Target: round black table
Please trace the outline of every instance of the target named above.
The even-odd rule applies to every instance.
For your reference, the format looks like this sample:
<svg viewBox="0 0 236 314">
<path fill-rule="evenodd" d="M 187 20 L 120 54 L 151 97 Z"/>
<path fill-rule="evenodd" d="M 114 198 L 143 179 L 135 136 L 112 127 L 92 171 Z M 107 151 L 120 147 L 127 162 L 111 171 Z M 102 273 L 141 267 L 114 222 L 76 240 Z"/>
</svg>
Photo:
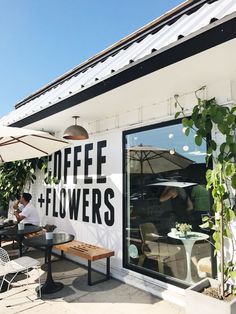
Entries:
<svg viewBox="0 0 236 314">
<path fill-rule="evenodd" d="M 6 236 L 10 238 L 17 239 L 17 240 L 19 244 L 19 251 L 21 257 L 22 255 L 22 242 L 24 238 L 25 235 L 36 232 L 40 231 L 42 228 L 38 226 L 30 225 L 25 225 L 23 230 L 18 230 L 18 228 L 17 224 L 12 226 L 0 229 L 0 238 L 3 238 L 1 237 Z"/>
<path fill-rule="evenodd" d="M 59 282 L 54 282 L 53 277 L 52 279 L 51 259 L 52 247 L 55 245 L 66 243 L 72 241 L 74 238 L 74 236 L 70 234 L 64 233 L 54 233 L 53 235 L 53 239 L 51 240 L 46 240 L 45 234 L 41 235 L 42 236 L 26 239 L 24 239 L 23 243 L 27 246 L 37 247 L 41 247 L 45 248 L 45 260 L 47 260 L 47 277 L 45 282 L 40 289 L 41 289 L 41 294 L 49 294 L 54 293 L 60 290 L 64 287 L 63 283 Z"/>
</svg>

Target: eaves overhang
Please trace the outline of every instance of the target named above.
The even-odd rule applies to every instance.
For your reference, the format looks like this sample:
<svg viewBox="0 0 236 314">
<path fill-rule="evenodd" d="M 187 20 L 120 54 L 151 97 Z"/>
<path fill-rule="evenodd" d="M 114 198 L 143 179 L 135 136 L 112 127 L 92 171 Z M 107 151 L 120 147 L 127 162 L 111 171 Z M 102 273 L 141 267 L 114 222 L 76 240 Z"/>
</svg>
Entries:
<svg viewBox="0 0 236 314">
<path fill-rule="evenodd" d="M 59 85 L 64 83 L 80 73 L 84 73 L 90 68 L 94 67 L 101 62 L 101 63 L 106 60 L 110 57 L 112 57 L 121 51 L 133 46 L 136 42 L 140 42 L 150 34 L 158 33 L 163 27 L 172 25 L 182 17 L 180 16 L 186 15 L 186 17 L 196 11 L 207 3 L 211 4 L 218 1 L 216 0 L 187 0 L 179 5 L 175 8 L 168 12 L 164 14 L 160 17 L 149 23 L 140 29 L 120 40 L 116 43 L 95 55 L 82 63 L 73 69 L 67 72 L 50 83 L 36 91 L 35 92 L 16 104 L 15 107 L 17 109 L 24 105 L 28 103 L 32 100 L 39 97 Z M 225 5 L 222 6 L 222 12 L 224 9 Z M 214 12 L 214 8 L 212 11 Z"/>
<path fill-rule="evenodd" d="M 108 92 L 114 89 L 153 72 L 190 57 L 201 52 L 221 44 L 236 37 L 236 17 L 234 12 L 234 17 L 230 16 L 214 23 L 209 25 L 207 29 L 197 34 L 192 34 L 190 38 L 182 38 L 178 43 L 157 52 L 155 52 L 150 56 L 136 62 L 126 67 L 122 70 L 116 73 L 110 77 L 67 98 L 55 104 L 10 125 L 12 126 L 19 127 L 23 127 L 57 113 L 67 109 L 100 95 Z"/>
</svg>

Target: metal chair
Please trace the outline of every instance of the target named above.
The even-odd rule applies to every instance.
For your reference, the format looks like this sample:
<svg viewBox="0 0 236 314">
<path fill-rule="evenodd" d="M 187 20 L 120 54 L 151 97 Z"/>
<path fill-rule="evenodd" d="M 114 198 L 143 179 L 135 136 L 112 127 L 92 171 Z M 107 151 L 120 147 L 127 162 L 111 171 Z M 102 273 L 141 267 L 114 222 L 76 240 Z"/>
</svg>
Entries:
<svg viewBox="0 0 236 314">
<path fill-rule="evenodd" d="M 163 236 L 159 235 L 157 229 L 153 223 L 144 223 L 139 225 L 140 232 L 142 240 L 142 253 L 139 258 L 138 266 L 143 266 L 144 260 L 147 258 L 156 260 L 158 264 L 158 268 L 160 273 L 164 273 L 164 264 L 169 261 L 180 251 L 180 247 L 166 242 Z"/>
<path fill-rule="evenodd" d="M 0 278 L 2 275 L 2 281 L 0 286 L 0 290 L 1 292 L 4 282 L 8 283 L 7 292 L 9 289 L 11 284 L 17 275 L 21 272 L 26 271 L 27 277 L 27 285 L 28 287 L 29 269 L 33 268 L 38 269 L 38 274 L 39 274 L 38 278 L 39 286 L 39 298 L 41 298 L 40 283 L 40 265 L 39 261 L 30 257 L 26 256 L 21 257 L 13 260 L 10 260 L 8 253 L 6 250 L 0 247 Z"/>
</svg>

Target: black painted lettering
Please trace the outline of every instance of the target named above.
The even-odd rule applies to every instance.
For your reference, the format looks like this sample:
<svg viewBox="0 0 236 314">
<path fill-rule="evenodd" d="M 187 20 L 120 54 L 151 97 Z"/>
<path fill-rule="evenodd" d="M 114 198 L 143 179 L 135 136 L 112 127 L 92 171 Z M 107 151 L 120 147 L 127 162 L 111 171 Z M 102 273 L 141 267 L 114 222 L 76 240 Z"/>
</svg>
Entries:
<svg viewBox="0 0 236 314">
<path fill-rule="evenodd" d="M 58 151 L 54 153 L 54 167 L 53 176 L 58 178 L 58 180 L 61 180 L 61 167 L 62 169 L 61 160 L 61 151 Z"/>
<path fill-rule="evenodd" d="M 82 212 L 82 220 L 85 222 L 89 222 L 89 217 L 86 213 L 87 207 L 89 207 L 89 200 L 88 202 L 87 197 L 89 194 L 89 189 L 83 189 L 83 197 Z"/>
<path fill-rule="evenodd" d="M 53 189 L 53 201 L 52 205 L 53 211 L 52 216 L 54 217 L 58 217 L 58 212 L 56 208 L 57 207 L 56 200 L 56 191 L 57 190 Z"/>
<path fill-rule="evenodd" d="M 74 159 L 73 176 L 73 183 L 76 184 L 77 184 L 78 167 L 82 166 L 81 165 L 81 161 L 79 157 L 80 156 L 78 156 L 81 151 L 81 146 L 78 146 L 74 148 Z"/>
<path fill-rule="evenodd" d="M 100 140 L 97 144 L 97 183 L 106 183 L 106 176 L 103 176 L 102 173 L 102 164 L 105 164 L 106 162 L 106 156 L 102 155 L 102 149 L 107 146 L 107 141 L 105 140 L 101 141 Z"/>
<path fill-rule="evenodd" d="M 104 202 L 107 207 L 109 211 L 105 212 L 104 217 L 105 222 L 108 226 L 112 226 L 114 223 L 114 208 L 112 204 L 110 203 L 110 199 L 114 198 L 114 193 L 113 189 L 109 188 L 108 187 L 105 191 L 104 196 Z"/>
<path fill-rule="evenodd" d="M 60 191 L 60 198 L 59 213 L 60 217 L 63 218 L 66 216 L 66 192 L 65 188 L 62 188 Z"/>
<path fill-rule="evenodd" d="M 46 188 L 46 199 L 45 210 L 46 216 L 48 216 L 49 210 L 49 205 L 51 202 L 50 196 L 51 192 L 51 188 Z"/>
<path fill-rule="evenodd" d="M 71 153 L 71 148 L 69 147 L 70 148 L 66 148 L 64 151 L 64 181 L 65 185 L 67 183 L 68 169 L 70 167 L 71 163 L 68 159 L 69 159 L 68 157 Z"/>
<path fill-rule="evenodd" d="M 68 189 L 69 208 L 69 215 L 70 219 L 77 220 L 78 220 L 79 206 L 81 191 L 80 189 Z"/>
<path fill-rule="evenodd" d="M 90 144 L 86 144 L 85 147 L 85 163 L 84 167 L 85 167 L 84 183 L 87 184 L 91 184 L 92 182 L 92 177 L 88 175 L 89 173 L 89 166 L 92 165 L 92 158 L 89 157 L 89 153 L 92 149 L 93 151 L 93 145 L 91 142 Z"/>
<path fill-rule="evenodd" d="M 95 223 L 102 224 L 101 216 L 100 215 L 100 210 L 99 212 L 101 205 L 101 191 L 98 189 L 93 189 L 92 192 L 92 222 Z"/>
</svg>

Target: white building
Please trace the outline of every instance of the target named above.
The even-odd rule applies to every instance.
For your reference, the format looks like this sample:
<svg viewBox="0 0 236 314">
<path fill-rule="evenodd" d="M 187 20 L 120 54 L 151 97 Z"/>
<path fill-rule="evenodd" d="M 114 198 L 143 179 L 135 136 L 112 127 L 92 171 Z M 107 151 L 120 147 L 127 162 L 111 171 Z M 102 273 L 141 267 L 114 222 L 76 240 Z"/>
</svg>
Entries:
<svg viewBox="0 0 236 314">
<path fill-rule="evenodd" d="M 86 61 L 36 92 L 16 105 L 16 109 L 0 120 L 0 124 L 51 131 L 61 138 L 65 129 L 74 123 L 73 116 L 80 116 L 78 123 L 84 126 L 89 134 L 89 139 L 81 141 L 73 141 L 70 147 L 53 155 L 50 163 L 52 174 L 60 178 L 60 184 L 53 186 L 45 186 L 39 178 L 33 189 L 34 202 L 40 213 L 42 222 L 54 222 L 60 229 L 74 234 L 79 240 L 115 250 L 115 257 L 111 259 L 111 274 L 115 277 L 177 303 L 183 302 L 184 288 L 193 282 L 200 280 L 197 265 L 199 258 L 212 256 L 204 238 L 194 243 L 191 254 L 191 259 L 186 258 L 189 248 L 183 240 L 172 239 L 168 234 L 176 222 L 193 222 L 185 212 L 187 194 L 192 193 L 194 184 L 186 188 L 177 188 L 179 194 L 175 199 L 164 201 L 159 200 L 166 186 L 165 181 L 185 181 L 196 183 L 198 187 L 204 185 L 205 159 L 206 146 L 195 147 L 193 136 L 185 137 L 182 131 L 181 121 L 176 119 L 175 95 L 179 95 L 178 100 L 189 112 L 196 103 L 195 91 L 205 86 L 203 90 L 198 91 L 199 96 L 205 98 L 215 97 L 219 103 L 235 106 L 236 90 L 236 0 L 204 0 L 192 1 L 188 0 L 181 5 Z M 149 164 L 142 160 L 143 169 L 135 159 L 135 153 L 140 160 L 143 147 L 149 145 L 149 154 L 156 154 L 160 148 L 179 153 L 178 166 L 170 166 L 163 160 L 160 169 L 157 163 L 157 155 Z M 209 210 L 203 191 L 201 195 L 201 203 L 206 207 L 197 209 L 197 201 L 192 200 L 193 206 L 199 217 Z M 96 268 L 101 270 L 102 262 L 97 262 Z M 146 230 L 154 225 L 156 230 L 148 229 L 149 235 L 145 234 Z M 159 239 L 151 234 L 159 232 Z M 134 145 L 134 152 L 130 151 Z"/>
</svg>

